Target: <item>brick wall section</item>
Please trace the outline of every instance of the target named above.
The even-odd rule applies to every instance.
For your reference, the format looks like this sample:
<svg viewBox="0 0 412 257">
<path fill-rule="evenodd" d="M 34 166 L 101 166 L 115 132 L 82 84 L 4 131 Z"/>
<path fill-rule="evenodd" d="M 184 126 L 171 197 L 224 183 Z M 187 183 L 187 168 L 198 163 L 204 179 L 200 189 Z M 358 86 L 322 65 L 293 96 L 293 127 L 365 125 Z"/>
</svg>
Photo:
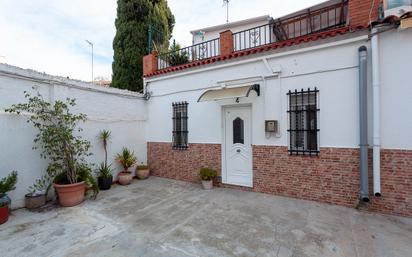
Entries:
<svg viewBox="0 0 412 257">
<path fill-rule="evenodd" d="M 255 191 L 268 193 L 285 196 L 336 204 L 355 208 L 358 202 L 359 172 L 358 149 L 332 148 L 322 148 L 320 157 L 313 157 L 297 155 L 288 155 L 287 147 L 267 146 L 253 146 L 253 155 L 254 185 Z"/>
<path fill-rule="evenodd" d="M 156 71 L 157 71 L 157 57 L 158 53 L 156 51 L 152 51 L 152 53 L 143 57 L 143 74 L 144 76 L 152 73 Z"/>
<path fill-rule="evenodd" d="M 350 26 L 354 27 L 361 26 L 368 26 L 369 24 L 369 16 L 371 9 L 372 8 L 371 19 L 371 21 L 374 21 L 378 19 L 378 9 L 379 5 L 381 2 L 381 0 L 354 0 L 349 0 L 348 9 L 348 19 Z M 372 7 L 372 6 L 373 2 L 374 1 L 374 6 Z"/>
<path fill-rule="evenodd" d="M 232 53 L 234 49 L 233 36 L 231 31 L 229 30 L 225 31 L 220 33 L 220 55 L 224 56 L 227 55 L 232 54 Z"/>
<path fill-rule="evenodd" d="M 412 150 L 395 150 L 383 149 L 381 152 L 381 187 L 382 197 L 373 197 L 373 193 L 372 160 L 370 160 L 370 180 L 371 202 L 368 206 L 369 210 L 383 213 L 400 215 L 405 216 L 412 216 Z M 372 153 L 371 151 L 369 157 Z"/>
<path fill-rule="evenodd" d="M 216 183 L 221 186 L 290 197 L 340 205 L 354 208 L 359 204 L 359 150 L 355 148 L 321 148 L 320 156 L 316 157 L 289 155 L 286 147 L 278 146 L 253 146 L 253 188 L 247 188 Z M 404 216 L 412 216 L 412 150 L 389 150 L 383 149 L 381 153 L 381 161 L 382 197 L 378 198 L 373 196 L 371 158 L 370 159 L 370 196 L 371 202 L 365 206 L 371 211 Z M 148 162 L 153 175 L 168 178 L 192 182 L 199 182 L 198 171 L 200 167 L 211 167 L 221 173 L 221 144 L 190 144 L 189 149 L 181 151 L 172 149 L 171 143 L 158 143 L 148 142 Z"/>
<path fill-rule="evenodd" d="M 188 150 L 173 150 L 171 143 L 148 142 L 148 162 L 150 169 L 152 175 L 173 179 L 192 182 L 200 182 L 200 180 L 198 172 L 201 167 L 208 167 L 217 170 L 220 176 L 221 166 L 221 144 L 190 144 Z"/>
</svg>

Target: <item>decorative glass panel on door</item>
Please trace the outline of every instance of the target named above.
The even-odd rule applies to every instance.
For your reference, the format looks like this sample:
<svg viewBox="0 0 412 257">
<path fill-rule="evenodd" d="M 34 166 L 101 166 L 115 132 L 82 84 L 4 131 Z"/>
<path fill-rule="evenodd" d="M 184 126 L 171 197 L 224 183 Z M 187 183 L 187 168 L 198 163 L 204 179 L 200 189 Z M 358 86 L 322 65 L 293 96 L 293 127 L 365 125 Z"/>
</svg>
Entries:
<svg viewBox="0 0 412 257">
<path fill-rule="evenodd" d="M 244 144 L 244 122 L 241 118 L 237 117 L 237 118 L 233 120 L 233 144 L 240 143 L 240 144 Z"/>
</svg>

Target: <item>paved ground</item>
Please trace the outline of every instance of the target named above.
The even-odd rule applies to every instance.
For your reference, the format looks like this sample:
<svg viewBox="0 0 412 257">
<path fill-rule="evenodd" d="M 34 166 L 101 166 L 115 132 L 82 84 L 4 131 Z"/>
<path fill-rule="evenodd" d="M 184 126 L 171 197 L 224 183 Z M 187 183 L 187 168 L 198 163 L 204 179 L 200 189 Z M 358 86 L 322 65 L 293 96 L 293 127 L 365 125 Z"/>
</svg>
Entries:
<svg viewBox="0 0 412 257">
<path fill-rule="evenodd" d="M 115 186 L 112 190 L 101 193 L 96 201 L 88 200 L 79 206 L 70 208 L 53 208 L 41 213 L 35 213 L 22 209 L 14 212 L 8 223 L 0 226 L 0 256 L 36 257 L 49 256 L 157 256 L 260 256 L 336 256 L 407 257 L 412 253 L 412 219 L 359 212 L 353 209 L 256 193 L 220 188 L 209 191 L 201 190 L 198 185 L 151 177 L 144 181 L 136 181 L 130 186 Z"/>
</svg>

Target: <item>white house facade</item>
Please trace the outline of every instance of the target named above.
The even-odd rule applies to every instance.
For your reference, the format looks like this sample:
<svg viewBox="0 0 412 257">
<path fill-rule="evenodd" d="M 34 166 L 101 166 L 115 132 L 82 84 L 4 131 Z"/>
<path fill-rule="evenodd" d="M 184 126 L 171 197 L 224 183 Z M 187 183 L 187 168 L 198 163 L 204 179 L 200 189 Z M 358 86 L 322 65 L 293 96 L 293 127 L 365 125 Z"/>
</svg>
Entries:
<svg viewBox="0 0 412 257">
<path fill-rule="evenodd" d="M 153 53 L 144 58 L 145 92 L 147 99 L 147 115 L 146 134 L 148 145 L 148 163 L 154 175 L 193 182 L 199 181 L 198 170 L 202 167 L 214 168 L 220 173 L 216 182 L 223 186 L 238 187 L 249 190 L 355 207 L 361 203 L 370 210 L 408 216 L 412 215 L 412 142 L 410 135 L 412 121 L 407 114 L 412 112 L 410 78 L 412 30 L 405 25 L 407 17 L 378 19 L 379 1 L 351 1 L 328 1 L 312 9 L 309 18 L 300 15 L 287 18 L 287 24 L 280 19 L 257 32 L 254 27 L 243 32 L 220 31 L 219 54 L 158 67 L 162 55 Z M 262 30 L 271 32 L 269 41 L 254 42 L 244 45 L 235 39 L 238 33 L 263 37 Z M 331 15 L 316 29 L 315 19 Z M 291 25 L 300 24 L 299 32 L 289 30 Z M 369 27 L 369 12 L 375 22 Z"/>
</svg>

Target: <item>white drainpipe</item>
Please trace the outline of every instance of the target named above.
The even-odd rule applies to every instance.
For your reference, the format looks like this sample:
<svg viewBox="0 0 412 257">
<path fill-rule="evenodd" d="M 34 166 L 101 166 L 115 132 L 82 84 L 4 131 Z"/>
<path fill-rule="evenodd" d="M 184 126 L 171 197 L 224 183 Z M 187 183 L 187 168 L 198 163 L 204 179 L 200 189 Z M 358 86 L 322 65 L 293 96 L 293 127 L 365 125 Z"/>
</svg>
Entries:
<svg viewBox="0 0 412 257">
<path fill-rule="evenodd" d="M 375 27 L 372 30 L 371 44 L 372 66 L 372 94 L 373 108 L 373 188 L 375 196 L 381 196 L 381 190 L 380 167 L 380 104 L 380 69 L 379 65 L 380 63 L 379 56 L 379 52 L 378 31 Z"/>
</svg>

